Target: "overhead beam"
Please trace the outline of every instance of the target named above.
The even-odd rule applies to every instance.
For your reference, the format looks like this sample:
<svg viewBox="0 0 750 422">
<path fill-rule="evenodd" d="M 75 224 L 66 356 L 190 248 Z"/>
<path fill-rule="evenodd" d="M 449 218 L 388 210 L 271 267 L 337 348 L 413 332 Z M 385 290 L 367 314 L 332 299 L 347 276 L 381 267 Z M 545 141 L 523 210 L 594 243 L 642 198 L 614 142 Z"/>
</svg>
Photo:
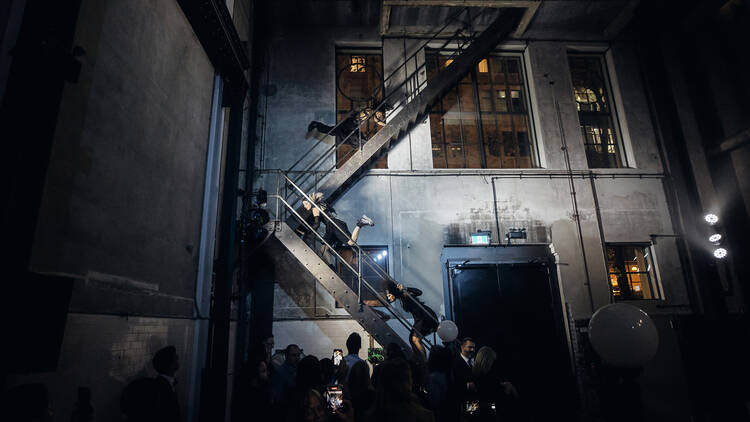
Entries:
<svg viewBox="0 0 750 422">
<path fill-rule="evenodd" d="M 635 10 L 639 4 L 641 0 L 630 0 L 622 9 L 612 22 L 606 27 L 603 33 L 607 38 L 615 38 L 623 28 L 630 22 L 634 15 Z"/>
<path fill-rule="evenodd" d="M 533 3 L 528 6 L 516 30 L 513 35 L 514 38 L 521 38 L 527 29 L 541 4 L 541 0 L 537 1 L 525 3 Z"/>
<path fill-rule="evenodd" d="M 381 7 L 381 14 L 380 31 L 381 35 L 385 35 L 389 29 L 390 20 L 391 6 L 385 4 L 385 1 Z"/>
<path fill-rule="evenodd" d="M 541 4 L 541 0 L 384 0 L 381 7 L 380 32 L 381 36 L 387 36 L 390 30 L 390 19 L 392 7 L 471 7 L 494 8 L 527 8 L 516 30 L 512 33 L 512 37 L 517 38 L 521 38 L 527 29 Z M 423 33 L 419 31 L 413 32 L 408 32 L 404 31 L 399 33 L 400 36 L 410 36 L 408 35 L 420 36 L 431 35 L 429 31 Z"/>
<path fill-rule="evenodd" d="M 422 7 L 487 7 L 502 8 L 517 7 L 521 8 L 538 6 L 539 0 L 384 0 L 382 5 L 387 6 Z"/>
</svg>

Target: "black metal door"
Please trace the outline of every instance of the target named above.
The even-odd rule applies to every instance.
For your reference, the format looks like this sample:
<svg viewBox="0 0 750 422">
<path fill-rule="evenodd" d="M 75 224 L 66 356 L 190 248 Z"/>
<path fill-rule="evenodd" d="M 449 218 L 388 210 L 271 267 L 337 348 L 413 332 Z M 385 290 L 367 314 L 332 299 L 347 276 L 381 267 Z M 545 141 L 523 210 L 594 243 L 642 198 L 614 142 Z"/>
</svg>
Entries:
<svg viewBox="0 0 750 422">
<path fill-rule="evenodd" d="M 469 336 L 475 339 L 478 347 L 491 346 L 498 354 L 497 369 L 500 375 L 514 384 L 521 395 L 524 412 L 535 419 L 570 414 L 574 408 L 576 386 L 571 367 L 563 320 L 555 278 L 546 265 L 533 263 L 520 264 L 499 264 L 465 265 L 452 271 L 451 278 L 453 293 L 453 313 L 461 337 Z"/>
</svg>

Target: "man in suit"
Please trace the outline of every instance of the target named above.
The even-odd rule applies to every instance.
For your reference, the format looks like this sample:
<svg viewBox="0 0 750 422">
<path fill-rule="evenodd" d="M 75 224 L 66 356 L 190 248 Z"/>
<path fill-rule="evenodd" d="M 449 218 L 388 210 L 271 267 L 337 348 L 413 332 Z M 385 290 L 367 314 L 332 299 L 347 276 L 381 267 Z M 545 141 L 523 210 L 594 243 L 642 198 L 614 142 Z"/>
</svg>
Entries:
<svg viewBox="0 0 750 422">
<path fill-rule="evenodd" d="M 176 382 L 175 375 L 180 366 L 175 346 L 168 346 L 157 351 L 153 358 L 152 362 L 153 366 L 157 373 L 154 384 L 155 392 L 155 397 L 154 420 L 169 422 L 177 422 L 181 421 L 180 410 L 175 389 Z"/>
<path fill-rule="evenodd" d="M 470 399 L 476 389 L 473 380 L 472 370 L 476 345 L 472 338 L 466 337 L 460 342 L 460 353 L 455 358 L 453 364 L 453 379 L 454 383 L 453 390 L 455 392 L 457 401 L 459 406 L 463 406 L 466 401 Z"/>
</svg>

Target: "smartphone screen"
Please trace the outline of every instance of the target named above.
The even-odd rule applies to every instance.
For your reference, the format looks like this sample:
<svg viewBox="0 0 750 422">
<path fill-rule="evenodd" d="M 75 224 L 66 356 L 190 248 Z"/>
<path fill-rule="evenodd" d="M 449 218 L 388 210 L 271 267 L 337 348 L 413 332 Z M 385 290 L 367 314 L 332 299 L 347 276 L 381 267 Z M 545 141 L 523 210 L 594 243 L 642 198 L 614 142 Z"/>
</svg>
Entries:
<svg viewBox="0 0 750 422">
<path fill-rule="evenodd" d="M 338 366 L 343 358 L 343 351 L 340 349 L 334 349 L 332 359 L 334 363 L 334 365 Z"/>
<path fill-rule="evenodd" d="M 335 413 L 336 411 L 341 409 L 343 404 L 343 393 L 342 389 L 340 385 L 329 385 L 326 390 L 325 397 L 327 407 L 331 413 Z"/>
</svg>

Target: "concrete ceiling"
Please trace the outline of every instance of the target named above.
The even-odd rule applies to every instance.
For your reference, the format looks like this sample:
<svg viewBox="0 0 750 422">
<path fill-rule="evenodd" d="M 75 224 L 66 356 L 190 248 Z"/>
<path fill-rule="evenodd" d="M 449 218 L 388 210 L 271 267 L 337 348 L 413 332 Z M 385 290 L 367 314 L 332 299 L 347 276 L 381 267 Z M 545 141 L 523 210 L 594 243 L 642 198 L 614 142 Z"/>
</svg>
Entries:
<svg viewBox="0 0 750 422">
<path fill-rule="evenodd" d="M 545 39 L 611 39 L 628 23 L 639 0 L 276 0 L 261 3 L 270 25 L 319 26 L 379 27 L 381 35 L 388 36 L 419 35 L 431 35 L 444 26 L 448 18 L 460 10 L 468 7 L 473 18 L 472 30 L 480 32 L 494 21 L 502 8 L 519 7 L 527 9 L 524 18 L 514 34 L 514 38 Z M 464 25 L 458 20 L 455 25 L 449 25 L 444 31 L 452 32 Z M 465 14 L 461 20 L 466 21 Z"/>
</svg>

